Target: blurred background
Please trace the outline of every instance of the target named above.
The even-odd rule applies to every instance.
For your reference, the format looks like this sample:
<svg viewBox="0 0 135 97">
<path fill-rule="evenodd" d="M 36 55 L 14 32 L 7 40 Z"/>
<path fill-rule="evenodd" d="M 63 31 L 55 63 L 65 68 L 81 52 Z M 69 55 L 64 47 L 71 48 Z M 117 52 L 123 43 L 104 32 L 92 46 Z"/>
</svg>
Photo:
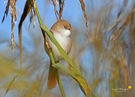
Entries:
<svg viewBox="0 0 135 97">
<path fill-rule="evenodd" d="M 135 76 L 134 78 L 135 70 L 135 17 L 134 13 L 135 11 L 135 0 L 84 0 L 85 5 L 89 23 L 88 32 L 86 31 L 85 21 L 79 0 L 65 0 L 65 4 L 63 12 L 63 19 L 67 20 L 72 26 L 73 30 L 72 36 L 73 44 L 71 52 L 69 55 L 78 67 L 89 84 L 93 93 L 94 93 L 96 97 L 135 97 Z M 0 23 L 0 97 L 18 97 L 62 97 L 58 86 L 52 90 L 48 90 L 46 86 L 49 66 L 49 58 L 45 51 L 44 52 L 43 37 L 37 21 L 34 28 L 32 23 L 31 25 L 29 20 L 30 16 L 27 16 L 23 24 L 23 30 L 22 28 L 23 36 L 23 73 L 22 77 L 16 77 L 19 70 L 19 55 L 18 32 L 18 24 L 20 20 L 26 0 L 18 0 L 16 7 L 17 15 L 17 19 L 15 27 L 15 41 L 16 45 L 13 53 L 11 50 L 11 22 L 10 12 L 3 23 Z M 54 12 L 52 3 L 48 0 L 37 0 L 37 4 L 43 22 L 49 29 L 57 20 Z M 67 97 L 85 97 L 78 85 L 71 77 L 61 71 L 59 71 L 63 86 Z M 7 0 L 4 4 L 4 0 L 0 0 L 0 20 L 2 20 L 6 6 Z M 67 66 L 68 66 L 64 60 L 60 62 Z M 13 81 L 12 85 L 9 84 Z"/>
</svg>

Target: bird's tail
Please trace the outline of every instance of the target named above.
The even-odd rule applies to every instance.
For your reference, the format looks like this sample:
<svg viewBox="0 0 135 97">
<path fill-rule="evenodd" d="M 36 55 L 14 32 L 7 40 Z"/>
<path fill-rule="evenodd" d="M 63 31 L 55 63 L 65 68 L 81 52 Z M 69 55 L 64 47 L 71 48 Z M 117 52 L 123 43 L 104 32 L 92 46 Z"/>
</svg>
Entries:
<svg viewBox="0 0 135 97">
<path fill-rule="evenodd" d="M 52 66 L 52 64 L 50 60 L 50 65 L 48 77 L 48 81 L 47 85 L 48 89 L 51 89 L 55 87 L 56 85 L 58 73 L 58 70 Z"/>
</svg>

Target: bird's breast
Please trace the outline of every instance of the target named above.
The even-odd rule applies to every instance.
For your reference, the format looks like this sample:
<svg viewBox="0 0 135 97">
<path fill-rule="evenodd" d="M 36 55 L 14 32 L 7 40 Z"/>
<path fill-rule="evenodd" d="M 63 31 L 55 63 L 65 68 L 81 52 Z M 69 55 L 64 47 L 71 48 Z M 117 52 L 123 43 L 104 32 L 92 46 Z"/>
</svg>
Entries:
<svg viewBox="0 0 135 97">
<path fill-rule="evenodd" d="M 68 36 L 64 36 L 58 33 L 52 35 L 54 35 L 54 37 L 60 45 L 65 51 L 67 53 L 69 53 L 71 48 L 71 43 L 72 45 L 71 40 L 72 39 Z M 49 42 L 51 49 L 52 47 L 52 51 L 54 56 L 55 61 L 58 61 L 62 59 L 61 55 L 56 46 L 52 43 L 50 39 L 49 38 Z"/>
</svg>

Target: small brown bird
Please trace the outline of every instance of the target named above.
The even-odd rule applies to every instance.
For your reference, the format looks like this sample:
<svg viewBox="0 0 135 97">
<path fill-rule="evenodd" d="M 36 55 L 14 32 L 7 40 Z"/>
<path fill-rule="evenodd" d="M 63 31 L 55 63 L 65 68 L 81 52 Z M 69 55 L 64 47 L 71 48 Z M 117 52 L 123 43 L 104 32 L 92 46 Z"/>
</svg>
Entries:
<svg viewBox="0 0 135 97">
<path fill-rule="evenodd" d="M 65 20 L 58 20 L 51 28 L 50 30 L 52 33 L 54 37 L 60 45 L 65 51 L 67 54 L 70 52 L 72 44 L 71 37 L 70 38 L 72 28 L 70 24 Z M 55 87 L 56 85 L 58 70 L 52 66 L 52 64 L 50 60 L 50 65 L 48 79 L 48 84 L 47 84 L 49 89 L 51 89 Z M 50 39 L 48 38 L 49 45 L 52 49 L 53 54 L 55 62 L 58 62 L 63 59 L 61 55 L 56 46 L 52 43 Z"/>
</svg>

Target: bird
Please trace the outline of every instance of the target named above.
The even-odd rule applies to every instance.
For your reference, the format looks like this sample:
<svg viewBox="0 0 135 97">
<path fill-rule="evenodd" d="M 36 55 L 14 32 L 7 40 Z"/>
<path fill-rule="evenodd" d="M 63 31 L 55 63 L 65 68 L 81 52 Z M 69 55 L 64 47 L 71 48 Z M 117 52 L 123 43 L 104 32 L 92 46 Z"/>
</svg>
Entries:
<svg viewBox="0 0 135 97">
<path fill-rule="evenodd" d="M 71 50 L 72 44 L 71 36 L 72 28 L 70 24 L 70 22 L 69 24 L 66 20 L 60 19 L 61 20 L 57 20 L 53 25 L 50 30 L 50 31 L 56 40 L 66 53 L 69 54 L 70 50 Z M 56 88 L 55 87 L 57 82 L 58 70 L 52 66 L 52 62 L 50 60 L 50 65 L 49 69 L 48 80 L 47 85 L 48 89 Z M 57 48 L 52 42 L 50 38 L 48 38 L 48 43 L 52 51 L 54 59 L 56 63 L 63 59 L 63 58 Z"/>
</svg>

